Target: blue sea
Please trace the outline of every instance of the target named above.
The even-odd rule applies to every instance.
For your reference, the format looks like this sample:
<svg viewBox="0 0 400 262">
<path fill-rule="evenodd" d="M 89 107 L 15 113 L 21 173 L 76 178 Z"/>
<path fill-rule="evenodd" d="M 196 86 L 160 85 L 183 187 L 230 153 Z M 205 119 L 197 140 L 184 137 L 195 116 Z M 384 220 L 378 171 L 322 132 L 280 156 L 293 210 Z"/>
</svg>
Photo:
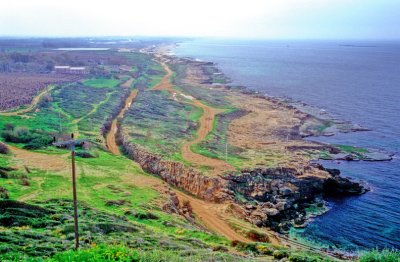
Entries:
<svg viewBox="0 0 400 262">
<path fill-rule="evenodd" d="M 244 41 L 200 39 L 181 43 L 173 51 L 176 55 L 215 62 L 223 73 L 230 77 L 233 83 L 263 92 L 271 96 L 289 97 L 323 109 L 337 117 L 369 128 L 373 131 L 337 135 L 332 137 L 321 137 L 312 139 L 332 143 L 354 145 L 367 148 L 379 149 L 399 155 L 400 139 L 400 42 L 362 41 Z M 339 199 L 328 199 L 329 211 L 323 215 L 318 217 L 305 229 L 291 230 L 290 237 L 303 242 L 345 250 L 357 250 L 388 247 L 400 249 L 400 159 L 395 155 L 394 160 L 389 162 L 322 162 L 327 167 L 340 169 L 344 176 L 366 180 L 373 190 L 363 195 Z"/>
</svg>

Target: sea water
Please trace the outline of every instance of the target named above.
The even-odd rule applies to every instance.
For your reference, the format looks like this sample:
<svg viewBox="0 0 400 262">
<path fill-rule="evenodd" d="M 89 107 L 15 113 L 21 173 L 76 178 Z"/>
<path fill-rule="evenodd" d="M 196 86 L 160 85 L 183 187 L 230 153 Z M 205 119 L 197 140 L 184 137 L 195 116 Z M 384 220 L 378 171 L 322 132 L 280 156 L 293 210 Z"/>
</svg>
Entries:
<svg viewBox="0 0 400 262">
<path fill-rule="evenodd" d="M 337 135 L 332 137 L 311 138 L 329 143 L 353 145 L 368 148 L 380 149 L 390 153 L 398 154 L 400 145 L 400 42 L 378 41 L 283 41 L 244 41 L 200 39 L 181 43 L 172 51 L 179 56 L 190 57 L 206 61 L 213 61 L 235 84 L 258 90 L 272 96 L 289 97 L 323 109 L 340 119 L 347 120 L 371 129 L 372 131 Z M 400 159 L 395 155 L 392 162 L 351 162 L 323 161 L 325 167 L 341 169 L 342 175 L 364 180 L 371 186 L 372 190 L 364 195 L 328 200 L 329 211 L 323 215 L 318 217 L 304 229 L 292 229 L 289 236 L 303 242 L 347 250 L 353 250 L 390 247 L 400 249 Z"/>
</svg>

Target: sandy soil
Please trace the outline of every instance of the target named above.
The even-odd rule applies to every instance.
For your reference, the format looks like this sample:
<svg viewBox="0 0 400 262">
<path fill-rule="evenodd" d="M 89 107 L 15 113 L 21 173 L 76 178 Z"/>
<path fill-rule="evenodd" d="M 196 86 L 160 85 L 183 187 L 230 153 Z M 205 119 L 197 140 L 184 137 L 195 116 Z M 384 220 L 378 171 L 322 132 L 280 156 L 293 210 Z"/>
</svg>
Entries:
<svg viewBox="0 0 400 262">
<path fill-rule="evenodd" d="M 122 118 L 127 110 L 129 109 L 133 101 L 136 97 L 138 92 L 138 90 L 133 90 L 129 96 L 125 101 L 125 105 L 123 109 L 121 110 L 117 116 L 112 122 L 112 124 L 109 132 L 106 137 L 106 143 L 107 147 L 112 153 L 116 155 L 120 155 L 120 153 L 116 140 L 117 128 L 118 130 L 117 123 L 118 119 Z"/>
</svg>

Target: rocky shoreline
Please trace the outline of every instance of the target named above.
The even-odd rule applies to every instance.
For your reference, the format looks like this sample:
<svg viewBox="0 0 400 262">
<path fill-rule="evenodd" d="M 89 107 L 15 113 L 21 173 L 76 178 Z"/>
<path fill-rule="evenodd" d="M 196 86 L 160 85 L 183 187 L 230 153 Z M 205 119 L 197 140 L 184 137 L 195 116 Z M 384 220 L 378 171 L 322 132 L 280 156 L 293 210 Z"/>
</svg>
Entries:
<svg viewBox="0 0 400 262">
<path fill-rule="evenodd" d="M 311 216 L 306 211 L 314 206 L 326 211 L 323 199 L 327 196 L 343 197 L 362 194 L 369 190 L 368 186 L 361 182 L 342 177 L 339 170 L 333 169 L 326 169 L 318 163 L 306 162 L 296 166 L 260 167 L 245 168 L 237 172 L 231 172 L 214 176 L 207 176 L 200 171 L 179 162 L 166 160 L 161 156 L 148 151 L 142 147 L 131 142 L 125 135 L 119 134 L 119 142 L 126 154 L 146 171 L 159 177 L 170 185 L 185 191 L 201 199 L 212 202 L 229 204 L 231 214 L 259 227 L 267 227 L 277 232 L 286 233 L 293 226 L 300 227 L 305 226 Z M 293 127 L 290 132 L 290 138 L 300 140 L 307 136 L 330 135 L 333 128 L 338 132 L 363 131 L 368 130 L 342 121 L 334 121 L 330 118 L 320 118 L 302 111 L 286 100 L 268 97 L 242 87 L 233 87 L 229 85 L 227 79 L 212 62 L 202 62 L 187 58 L 178 58 L 174 56 L 168 56 L 163 53 L 156 53 L 173 64 L 180 64 L 184 67 L 193 66 L 202 72 L 194 76 L 195 81 L 202 85 L 223 89 L 236 94 L 265 100 L 271 103 L 278 110 L 282 108 L 293 110 L 301 117 L 301 124 Z M 330 145 L 325 145 L 307 141 L 312 152 L 328 152 L 333 156 L 344 152 L 341 148 Z M 308 149 L 302 148 L 286 148 L 286 150 L 303 152 Z M 358 158 L 364 157 L 367 152 L 358 152 Z M 118 128 L 119 132 L 123 132 L 123 128 Z M 369 159 L 374 160 L 370 155 Z"/>
<path fill-rule="evenodd" d="M 364 183 L 340 176 L 340 171 L 336 169 L 325 169 L 321 164 L 311 164 L 300 170 L 285 167 L 245 170 L 240 171 L 240 173 L 232 173 L 214 177 L 208 177 L 196 170 L 177 162 L 163 160 L 161 156 L 150 153 L 122 138 L 121 143 L 125 152 L 131 159 L 140 164 L 144 170 L 158 176 L 169 184 L 192 194 L 202 199 L 213 202 L 230 204 L 232 213 L 241 218 L 259 227 L 268 227 L 280 233 L 286 233 L 293 226 L 302 226 L 309 220 L 305 210 L 312 205 L 323 207 L 323 197 L 327 195 L 338 197 L 362 194 L 370 190 Z"/>
<path fill-rule="evenodd" d="M 245 95 L 249 95 L 267 100 L 277 105 L 290 109 L 294 109 L 304 115 L 303 124 L 293 131 L 302 138 L 324 136 L 333 136 L 339 133 L 346 133 L 371 131 L 371 129 L 343 120 L 336 118 L 324 110 L 307 104 L 301 101 L 296 101 L 287 97 L 274 97 L 266 94 L 262 94 L 258 91 L 249 89 L 248 87 L 240 86 L 230 86 L 231 80 L 222 73 L 215 63 L 199 61 L 191 58 L 179 58 L 170 54 L 169 59 L 183 63 L 193 63 L 202 68 L 204 78 L 200 83 L 214 86 L 240 92 Z M 317 149 L 322 153 L 315 155 L 316 159 L 325 160 L 360 161 L 390 161 L 394 158 L 394 153 L 390 153 L 377 149 L 367 149 L 349 146 L 350 150 L 342 150 L 342 145 L 333 145 L 310 141 L 323 146 Z M 223 83 L 215 83 L 214 75 L 218 75 L 219 80 Z"/>
</svg>

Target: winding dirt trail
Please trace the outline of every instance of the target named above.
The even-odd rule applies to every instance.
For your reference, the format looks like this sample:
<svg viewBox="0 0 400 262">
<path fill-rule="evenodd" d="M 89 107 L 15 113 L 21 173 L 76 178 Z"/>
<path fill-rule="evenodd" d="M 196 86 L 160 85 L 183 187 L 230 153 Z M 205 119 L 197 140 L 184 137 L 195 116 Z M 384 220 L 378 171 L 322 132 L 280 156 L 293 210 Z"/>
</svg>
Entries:
<svg viewBox="0 0 400 262">
<path fill-rule="evenodd" d="M 133 101 L 136 97 L 138 92 L 138 90 L 133 90 L 125 101 L 125 105 L 123 109 L 121 110 L 117 116 L 112 122 L 110 129 L 106 137 L 106 143 L 107 147 L 110 151 L 111 152 L 116 155 L 120 155 L 121 154 L 118 146 L 116 142 L 116 136 L 118 128 L 117 125 L 117 121 L 123 117 L 125 113 L 130 107 Z"/>
<path fill-rule="evenodd" d="M 37 105 L 40 101 L 42 97 L 50 92 L 56 86 L 52 85 L 50 85 L 42 91 L 36 96 L 33 99 L 30 105 L 26 108 L 20 109 L 16 111 L 8 112 L 0 112 L 0 116 L 14 116 L 24 114 L 33 110 Z"/>
<path fill-rule="evenodd" d="M 181 202 L 185 200 L 190 201 L 194 214 L 204 223 L 207 228 L 216 233 L 222 235 L 231 240 L 238 240 L 244 242 L 251 242 L 251 241 L 233 230 L 224 219 L 221 218 L 218 214 L 224 204 L 217 204 L 209 203 L 185 194 L 177 190 L 174 190 Z M 205 113 L 202 118 L 201 123 L 201 127 L 198 132 L 198 139 L 188 142 L 185 150 L 190 151 L 190 145 L 201 141 L 212 129 L 213 120 L 216 114 L 222 112 L 219 110 L 210 108 L 195 100 L 193 104 L 202 108 Z M 117 120 L 123 116 L 130 106 L 137 94 L 137 90 L 134 90 L 125 102 L 125 106 L 113 121 L 110 131 L 107 135 L 106 140 L 108 149 L 115 155 L 121 155 L 116 141 L 117 125 Z M 170 82 L 170 79 L 173 73 L 164 63 L 163 65 L 167 73 L 157 85 L 152 89 L 159 90 L 167 90 L 172 93 L 175 92 Z M 152 177 L 147 177 L 145 184 L 160 190 L 168 185 L 159 179 Z M 193 153 L 193 155 L 187 154 L 188 158 L 195 162 L 200 161 L 199 159 L 204 157 Z M 205 161 L 211 165 L 217 166 L 217 164 L 209 162 L 206 158 Z M 139 184 L 144 182 L 137 181 Z M 205 162 L 197 162 L 201 164 Z"/>
<path fill-rule="evenodd" d="M 174 190 L 178 197 L 181 202 L 185 201 L 189 201 L 193 211 L 199 220 L 203 222 L 206 227 L 212 231 L 227 238 L 231 240 L 237 240 L 243 242 L 253 242 L 246 238 L 235 231 L 231 228 L 223 218 L 219 214 L 220 211 L 224 209 L 225 205 L 223 204 L 217 204 L 209 203 L 199 199 L 195 198 L 176 190 Z"/>
<path fill-rule="evenodd" d="M 213 127 L 214 120 L 216 115 L 224 111 L 224 110 L 211 107 L 204 104 L 197 99 L 192 98 L 190 103 L 195 106 L 203 109 L 203 114 L 199 121 L 200 124 L 196 134 L 198 135 L 194 140 L 188 141 L 182 146 L 182 155 L 184 159 L 196 165 L 201 166 L 209 166 L 212 170 L 208 173 L 212 175 L 217 175 L 221 174 L 225 172 L 234 170 L 234 168 L 223 160 L 207 157 L 200 154 L 195 153 L 191 150 L 191 146 L 195 144 L 199 143 L 205 139 L 208 134 L 212 131 Z M 172 70 L 168 66 L 165 62 L 161 61 L 157 61 L 162 65 L 164 69 L 167 73 L 157 85 L 153 87 L 153 90 L 166 90 L 170 92 L 173 96 L 176 96 L 176 91 L 173 87 L 170 80 L 173 74 Z"/>
</svg>

